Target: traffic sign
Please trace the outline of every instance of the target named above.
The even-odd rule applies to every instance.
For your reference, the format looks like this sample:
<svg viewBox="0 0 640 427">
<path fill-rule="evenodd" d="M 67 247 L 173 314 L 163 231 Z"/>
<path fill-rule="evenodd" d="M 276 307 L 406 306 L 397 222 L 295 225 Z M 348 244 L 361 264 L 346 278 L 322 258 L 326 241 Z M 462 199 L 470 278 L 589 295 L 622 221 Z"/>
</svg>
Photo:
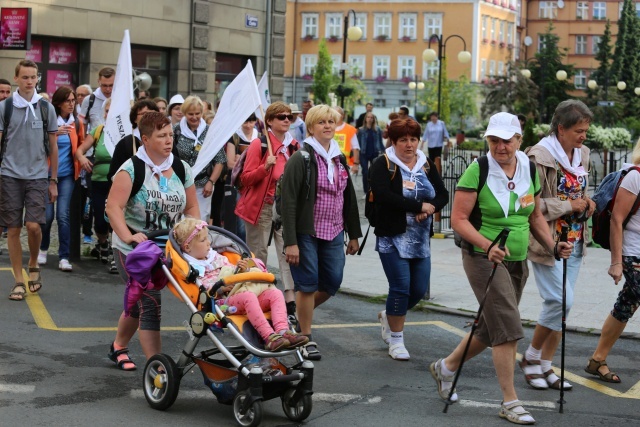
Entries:
<svg viewBox="0 0 640 427">
<path fill-rule="evenodd" d="M 612 107 L 616 104 L 615 103 L 614 101 L 598 101 L 597 104 L 598 106 L 603 107 Z"/>
</svg>

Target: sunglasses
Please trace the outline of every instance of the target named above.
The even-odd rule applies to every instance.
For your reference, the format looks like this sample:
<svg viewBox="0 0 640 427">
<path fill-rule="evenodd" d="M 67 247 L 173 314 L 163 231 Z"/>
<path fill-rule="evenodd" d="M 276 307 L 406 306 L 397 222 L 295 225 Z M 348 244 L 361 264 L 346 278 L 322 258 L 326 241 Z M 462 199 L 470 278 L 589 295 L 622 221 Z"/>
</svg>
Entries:
<svg viewBox="0 0 640 427">
<path fill-rule="evenodd" d="M 294 118 L 292 114 L 279 114 L 274 116 L 277 119 L 281 121 L 283 121 L 286 119 L 287 119 L 291 122 Z"/>
</svg>

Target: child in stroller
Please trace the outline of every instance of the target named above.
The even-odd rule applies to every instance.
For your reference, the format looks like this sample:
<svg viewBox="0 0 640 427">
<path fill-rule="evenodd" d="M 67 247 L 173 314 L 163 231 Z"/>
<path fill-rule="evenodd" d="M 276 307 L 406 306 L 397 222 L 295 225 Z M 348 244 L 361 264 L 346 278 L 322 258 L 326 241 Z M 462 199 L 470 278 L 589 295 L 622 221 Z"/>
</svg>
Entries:
<svg viewBox="0 0 640 427">
<path fill-rule="evenodd" d="M 308 337 L 292 332 L 289 328 L 285 301 L 282 292 L 271 283 L 242 282 L 220 288 L 219 292 L 227 295 L 226 304 L 237 308 L 237 314 L 246 314 L 250 322 L 265 342 L 265 350 L 274 351 L 302 346 L 308 342 Z M 207 223 L 197 219 L 187 218 L 176 224 L 173 231 L 175 239 L 189 264 L 198 270 L 200 284 L 209 290 L 220 278 L 236 273 L 236 267 L 224 256 L 213 250 L 209 241 Z M 261 261 L 253 258 L 238 260 L 237 267 L 238 272 L 253 271 L 266 271 Z M 271 311 L 272 327 L 264 315 L 264 311 Z"/>
</svg>

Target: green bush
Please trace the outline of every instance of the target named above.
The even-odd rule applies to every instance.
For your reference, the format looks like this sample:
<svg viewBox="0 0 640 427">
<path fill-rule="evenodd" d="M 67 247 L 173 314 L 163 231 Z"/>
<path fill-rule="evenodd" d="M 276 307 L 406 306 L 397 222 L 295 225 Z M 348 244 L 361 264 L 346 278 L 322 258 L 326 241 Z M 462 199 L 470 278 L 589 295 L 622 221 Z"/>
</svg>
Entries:
<svg viewBox="0 0 640 427">
<path fill-rule="evenodd" d="M 478 151 L 482 151 L 485 149 L 485 145 L 484 140 L 477 140 L 475 141 L 465 140 L 463 144 L 458 145 L 457 148 L 463 150 Z"/>
</svg>

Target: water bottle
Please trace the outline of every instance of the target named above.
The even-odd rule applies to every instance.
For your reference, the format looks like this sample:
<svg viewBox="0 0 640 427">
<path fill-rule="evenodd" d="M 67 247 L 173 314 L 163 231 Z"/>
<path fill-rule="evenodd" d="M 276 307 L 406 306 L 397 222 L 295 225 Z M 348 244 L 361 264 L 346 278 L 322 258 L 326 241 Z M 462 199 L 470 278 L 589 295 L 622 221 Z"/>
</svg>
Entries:
<svg viewBox="0 0 640 427">
<path fill-rule="evenodd" d="M 90 215 L 90 207 L 91 209 L 90 202 L 92 201 L 88 197 L 84 207 L 83 214 L 83 218 L 84 220 L 88 220 Z"/>
</svg>

